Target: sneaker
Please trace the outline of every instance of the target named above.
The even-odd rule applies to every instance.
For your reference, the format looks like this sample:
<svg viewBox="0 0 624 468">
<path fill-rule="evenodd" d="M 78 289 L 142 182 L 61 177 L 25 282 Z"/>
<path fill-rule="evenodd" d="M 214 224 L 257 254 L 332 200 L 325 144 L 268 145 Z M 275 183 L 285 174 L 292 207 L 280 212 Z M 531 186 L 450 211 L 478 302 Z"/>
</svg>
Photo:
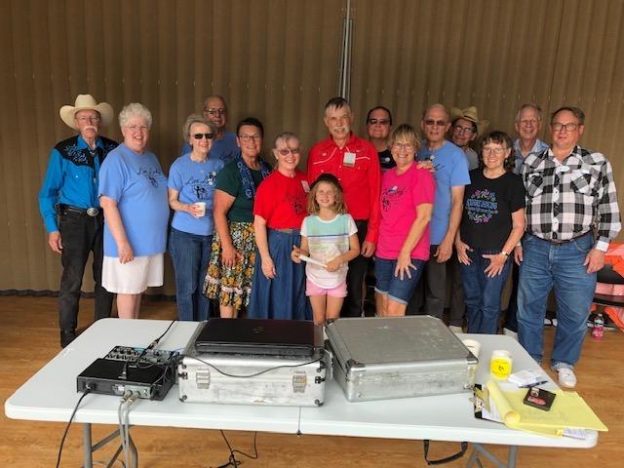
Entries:
<svg viewBox="0 0 624 468">
<path fill-rule="evenodd" d="M 463 333 L 463 331 L 462 327 L 456 326 L 454 326 L 450 325 L 449 328 L 452 332 L 457 334 L 458 333 Z"/>
<path fill-rule="evenodd" d="M 577 379 L 573 370 L 573 369 L 565 367 L 557 369 L 558 377 L 558 382 L 561 387 L 571 388 L 575 387 L 577 383 Z"/>
<path fill-rule="evenodd" d="M 517 341 L 518 339 L 518 333 L 506 328 L 503 329 L 503 334 L 511 337 Z"/>
</svg>

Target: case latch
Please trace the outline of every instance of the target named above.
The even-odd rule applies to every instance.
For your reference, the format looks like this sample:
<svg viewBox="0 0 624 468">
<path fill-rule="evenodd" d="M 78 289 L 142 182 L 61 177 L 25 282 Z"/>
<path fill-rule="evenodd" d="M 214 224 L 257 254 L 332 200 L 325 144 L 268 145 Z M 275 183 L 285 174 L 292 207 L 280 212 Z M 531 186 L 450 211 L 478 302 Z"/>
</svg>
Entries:
<svg viewBox="0 0 624 468">
<path fill-rule="evenodd" d="M 307 383 L 307 376 L 305 372 L 300 372 L 298 373 L 294 373 L 292 378 L 293 392 L 296 393 L 304 393 Z"/>
<path fill-rule="evenodd" d="M 205 369 L 198 369 L 196 372 L 196 381 L 197 389 L 208 389 L 210 386 L 210 371 Z"/>
</svg>

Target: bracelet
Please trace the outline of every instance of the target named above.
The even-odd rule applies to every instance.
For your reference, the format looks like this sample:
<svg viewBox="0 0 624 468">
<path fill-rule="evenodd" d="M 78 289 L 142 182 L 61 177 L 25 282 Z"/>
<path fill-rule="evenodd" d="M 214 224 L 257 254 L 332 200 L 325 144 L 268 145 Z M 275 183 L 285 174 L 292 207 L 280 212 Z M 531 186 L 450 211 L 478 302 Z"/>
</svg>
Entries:
<svg viewBox="0 0 624 468">
<path fill-rule="evenodd" d="M 503 250 L 501 250 L 500 254 L 504 255 L 506 258 L 509 257 L 509 253 Z"/>
</svg>

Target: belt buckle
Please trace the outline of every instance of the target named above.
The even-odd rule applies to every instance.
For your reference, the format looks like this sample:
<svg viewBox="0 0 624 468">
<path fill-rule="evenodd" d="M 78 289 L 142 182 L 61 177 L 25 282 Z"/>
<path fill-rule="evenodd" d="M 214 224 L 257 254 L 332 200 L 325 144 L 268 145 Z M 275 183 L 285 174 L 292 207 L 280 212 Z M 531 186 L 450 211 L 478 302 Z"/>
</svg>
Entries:
<svg viewBox="0 0 624 468">
<path fill-rule="evenodd" d="M 96 217 L 99 213 L 99 209 L 94 207 L 89 207 L 86 211 L 87 215 L 91 217 Z"/>
</svg>

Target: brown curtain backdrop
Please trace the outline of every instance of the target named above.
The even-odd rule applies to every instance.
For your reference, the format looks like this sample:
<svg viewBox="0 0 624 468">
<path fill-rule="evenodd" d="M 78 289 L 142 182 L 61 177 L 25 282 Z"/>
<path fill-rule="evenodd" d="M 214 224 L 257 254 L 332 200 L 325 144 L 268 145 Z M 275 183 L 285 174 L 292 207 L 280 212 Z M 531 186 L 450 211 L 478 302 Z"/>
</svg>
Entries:
<svg viewBox="0 0 624 468">
<path fill-rule="evenodd" d="M 0 0 L 0 290 L 58 290 L 60 259 L 50 252 L 38 210 L 37 197 L 52 144 L 72 134 L 57 115 L 60 106 L 72 103 L 78 93 L 89 93 L 112 104 L 117 113 L 127 102 L 143 102 L 155 116 L 150 145 L 166 171 L 181 149 L 181 126 L 188 113 L 199 110 L 204 97 L 215 92 L 227 97 L 231 130 L 239 119 L 252 114 L 265 122 L 267 155 L 273 137 L 285 129 L 299 134 L 306 148 L 326 134 L 321 120 L 323 103 L 337 92 L 345 0 Z M 356 118 L 355 131 L 363 132 L 366 109 L 380 103 L 393 109 L 396 123 L 407 121 L 417 125 L 424 105 L 436 102 L 458 106 L 476 105 L 491 126 L 512 132 L 516 107 L 529 100 L 537 102 L 548 112 L 565 103 L 579 105 L 588 113 L 583 144 L 604 152 L 613 163 L 617 187 L 624 187 L 624 166 L 616 147 L 624 133 L 624 2 L 617 0 L 352 0 L 353 30 L 351 100 Z M 118 140 L 121 134 L 116 123 L 102 133 Z M 169 268 L 165 286 L 160 292 L 175 294 Z M 84 290 L 91 291 L 91 275 L 87 273 Z"/>
</svg>

